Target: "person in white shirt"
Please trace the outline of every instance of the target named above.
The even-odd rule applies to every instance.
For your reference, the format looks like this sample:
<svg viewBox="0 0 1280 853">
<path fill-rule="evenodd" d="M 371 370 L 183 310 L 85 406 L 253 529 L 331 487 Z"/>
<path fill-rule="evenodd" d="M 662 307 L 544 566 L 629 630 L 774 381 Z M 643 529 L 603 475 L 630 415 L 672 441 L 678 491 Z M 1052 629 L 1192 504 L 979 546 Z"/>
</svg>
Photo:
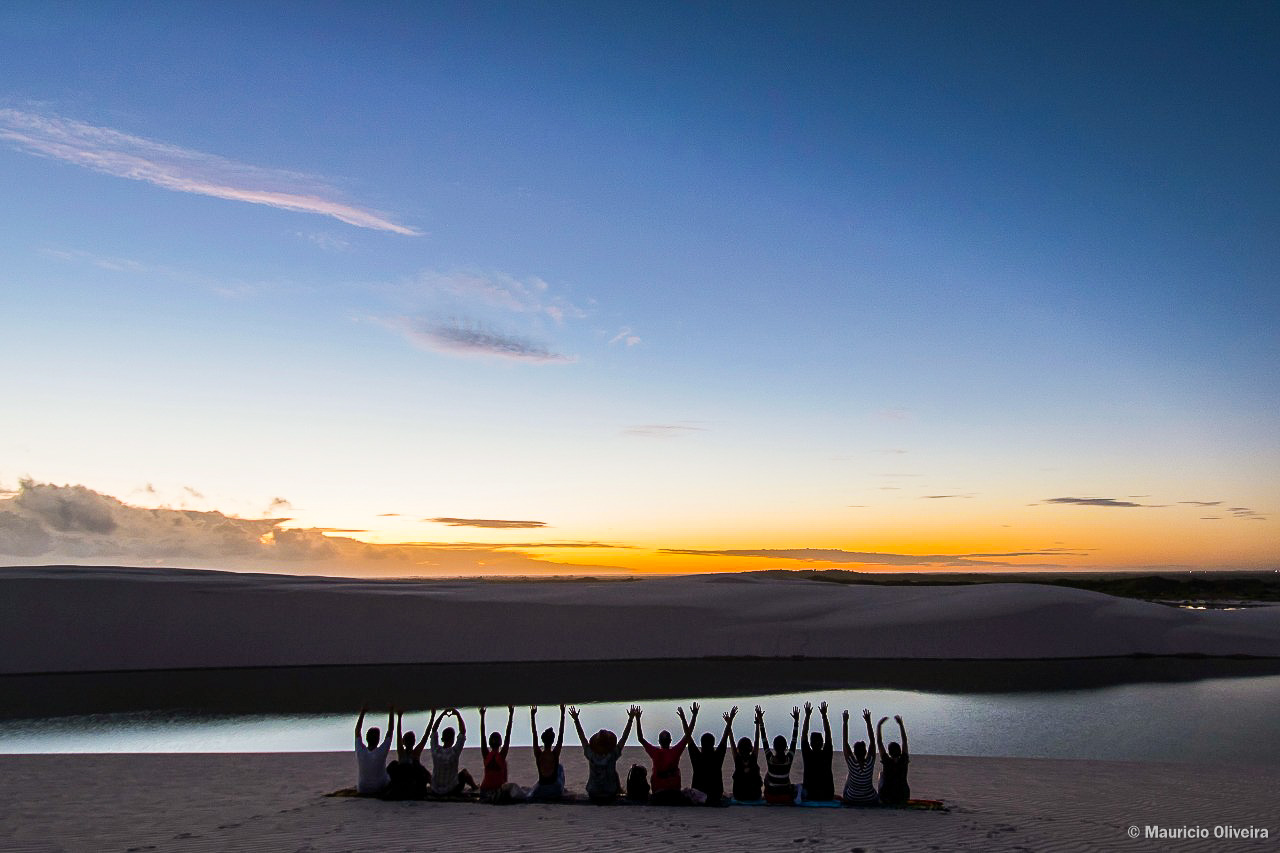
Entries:
<svg viewBox="0 0 1280 853">
<path fill-rule="evenodd" d="M 395 720 L 394 708 L 389 709 L 388 723 L 385 737 L 379 740 L 381 733 L 377 727 L 370 727 L 362 738 L 362 732 L 364 721 L 368 709 L 365 705 L 361 710 L 355 729 L 355 752 L 358 772 L 357 793 L 363 795 L 375 795 L 382 792 L 391 781 L 386 769 L 388 756 L 393 736 L 393 728 Z"/>
</svg>

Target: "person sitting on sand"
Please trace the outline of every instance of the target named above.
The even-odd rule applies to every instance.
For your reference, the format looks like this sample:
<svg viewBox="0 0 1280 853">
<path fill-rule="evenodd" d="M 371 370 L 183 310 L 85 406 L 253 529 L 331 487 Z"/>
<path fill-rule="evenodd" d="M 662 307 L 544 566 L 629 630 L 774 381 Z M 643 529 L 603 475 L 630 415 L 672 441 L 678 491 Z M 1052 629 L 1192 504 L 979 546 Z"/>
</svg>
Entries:
<svg viewBox="0 0 1280 853">
<path fill-rule="evenodd" d="M 879 801 L 878 795 L 873 783 L 875 760 L 874 746 L 877 741 L 872 729 L 871 716 L 869 709 L 863 709 L 862 713 L 868 736 L 867 741 L 857 741 L 851 750 L 849 744 L 849 710 L 843 711 L 843 750 L 848 770 L 848 774 L 841 799 L 846 805 L 855 806 L 876 805 Z M 868 748 L 869 743 L 873 749 Z"/>
<path fill-rule="evenodd" d="M 705 796 L 705 804 L 711 806 L 720 805 L 724 795 L 723 776 L 723 764 L 727 746 L 731 738 L 731 729 L 732 721 L 737 712 L 737 705 L 723 714 L 725 728 L 718 746 L 711 732 L 704 733 L 701 738 L 701 746 L 691 742 L 688 747 L 693 771 L 691 787 Z"/>
<path fill-rule="evenodd" d="M 451 708 L 442 713 L 436 720 L 431 732 L 431 751 L 433 766 L 431 785 L 431 793 L 440 797 L 458 796 L 467 788 L 474 790 L 478 787 L 470 773 L 465 769 L 459 769 L 459 763 L 466 736 L 465 723 L 459 711 Z M 457 717 L 459 729 L 457 736 L 451 727 L 446 727 L 441 733 L 440 726 L 451 715 Z"/>
<path fill-rule="evenodd" d="M 648 802 L 651 793 L 651 789 L 648 778 L 648 772 L 644 766 L 638 763 L 632 765 L 627 778 L 625 789 L 625 799 L 630 802 L 644 804 Z"/>
<path fill-rule="evenodd" d="M 819 711 L 822 718 L 824 734 L 809 732 L 812 709 L 811 703 L 806 702 L 804 708 L 804 720 L 801 744 L 803 763 L 803 777 L 801 789 L 801 797 L 803 801 L 826 802 L 835 800 L 835 794 L 832 768 L 833 750 L 827 703 L 824 701 L 819 704 Z"/>
<path fill-rule="evenodd" d="M 479 788 L 481 798 L 490 802 L 515 799 L 515 792 L 511 789 L 519 787 L 508 782 L 508 770 L 507 759 L 514 716 L 514 706 L 508 705 L 509 715 L 504 737 L 495 732 L 486 736 L 486 706 L 479 707 L 481 734 L 481 750 L 484 772 Z"/>
<path fill-rule="evenodd" d="M 530 717 L 535 763 L 538 773 L 538 782 L 529 793 L 528 799 L 547 802 L 561 800 L 564 795 L 564 769 L 559 760 L 562 747 L 566 708 L 562 703 L 560 710 L 559 734 L 549 727 L 541 735 L 541 747 L 539 747 L 536 720 L 537 706 L 530 707 Z"/>
<path fill-rule="evenodd" d="M 894 719 L 897 723 L 900 730 L 902 743 L 891 742 L 886 750 L 881 729 L 888 718 L 884 717 L 879 720 L 876 731 L 882 769 L 879 780 L 879 800 L 883 805 L 901 806 L 906 805 L 910 797 L 910 790 L 907 780 L 909 758 L 906 729 L 900 715 L 895 715 Z"/>
<path fill-rule="evenodd" d="M 762 781 L 758 759 L 761 735 L 763 711 L 758 704 L 755 708 L 754 742 L 745 737 L 738 741 L 733 754 L 734 768 L 732 779 L 733 787 L 733 799 L 740 802 L 757 802 L 762 799 Z M 729 723 L 730 740 L 732 738 L 732 714 Z"/>
<path fill-rule="evenodd" d="M 392 739 L 394 719 L 394 708 L 389 709 L 388 723 L 385 738 L 380 739 L 381 733 L 377 727 L 370 727 L 362 737 L 362 731 L 368 707 L 362 706 L 355 727 L 355 750 L 358 776 L 356 790 L 359 795 L 375 795 L 381 793 L 390 782 L 386 767 Z"/>
<path fill-rule="evenodd" d="M 695 702 L 691 705 L 692 719 L 686 720 L 683 707 L 678 707 L 677 712 L 684 731 L 683 737 L 675 746 L 671 744 L 671 733 L 667 730 L 660 731 L 657 745 L 648 742 L 643 735 L 642 722 L 642 712 L 638 707 L 635 715 L 637 734 L 639 741 L 652 761 L 651 785 L 652 791 L 650 802 L 655 805 L 687 805 L 688 801 L 681 789 L 680 760 L 692 737 L 692 729 L 699 711 L 699 704 Z"/>
<path fill-rule="evenodd" d="M 384 792 L 384 797 L 390 799 L 420 799 L 425 797 L 430 780 L 430 774 L 420 762 L 421 753 L 427 741 L 425 737 L 418 742 L 413 731 L 403 732 L 403 711 L 398 709 L 396 722 L 397 758 L 386 767 L 390 782 Z M 435 720 L 436 712 L 433 708 L 427 730 L 429 731 Z"/>
<path fill-rule="evenodd" d="M 586 790 L 589 799 L 592 803 L 600 805 L 611 804 L 617 800 L 621 787 L 615 764 L 619 759 L 639 710 L 637 706 L 632 706 L 628 712 L 628 720 L 620 740 L 612 732 L 602 729 L 587 739 L 580 722 L 580 710 L 575 707 L 569 707 L 569 714 L 573 721 L 581 744 L 589 764 L 589 773 Z"/>
<path fill-rule="evenodd" d="M 793 721 L 793 731 L 789 745 L 783 736 L 779 735 L 774 739 L 772 751 L 766 744 L 765 754 L 767 771 L 764 781 L 764 799 L 770 804 L 793 804 L 795 797 L 795 787 L 790 780 L 790 771 L 794 758 L 799 729 L 800 707 L 793 707 L 791 714 Z M 761 732 L 767 745 L 768 738 L 764 723 L 764 716 L 762 712 L 759 718 Z"/>
</svg>

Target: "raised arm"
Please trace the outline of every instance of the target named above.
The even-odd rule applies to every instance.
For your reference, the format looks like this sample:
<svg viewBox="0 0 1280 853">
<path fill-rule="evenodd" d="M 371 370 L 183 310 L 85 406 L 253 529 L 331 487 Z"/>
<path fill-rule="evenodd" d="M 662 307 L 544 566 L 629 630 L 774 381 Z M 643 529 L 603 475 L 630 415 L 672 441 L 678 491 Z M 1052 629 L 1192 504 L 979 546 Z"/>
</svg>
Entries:
<svg viewBox="0 0 1280 853">
<path fill-rule="evenodd" d="M 842 732 L 843 752 L 846 760 L 852 759 L 852 751 L 849 742 L 849 721 L 850 715 L 847 709 L 842 712 Z"/>
<path fill-rule="evenodd" d="M 388 711 L 388 719 L 384 741 L 389 742 L 395 731 L 394 727 L 395 721 L 395 710 L 394 706 L 389 706 Z"/>
<path fill-rule="evenodd" d="M 639 738 L 639 731 L 640 725 L 639 721 L 641 712 L 640 706 L 634 704 L 628 711 L 628 720 L 619 741 L 617 747 L 619 751 L 624 747 L 629 736 L 634 722 Z M 640 741 L 643 742 L 642 736 Z"/>
<path fill-rule="evenodd" d="M 505 758 L 508 753 L 510 744 L 512 727 L 514 718 L 514 705 L 508 705 L 509 715 L 505 731 L 503 744 L 501 748 L 501 755 Z"/>
<path fill-rule="evenodd" d="M 761 739 L 763 734 L 763 710 L 758 704 L 755 708 L 754 753 L 758 755 L 761 743 Z"/>
<path fill-rule="evenodd" d="M 888 756 L 884 746 L 882 730 L 884 724 L 889 717 L 883 717 L 877 722 L 876 731 L 876 736 L 875 740 L 877 749 L 881 757 L 882 761 Z"/>
<path fill-rule="evenodd" d="M 901 715 L 895 715 L 894 718 L 898 725 L 900 732 L 902 743 L 902 753 L 904 757 L 908 754 L 907 734 Z"/>
<path fill-rule="evenodd" d="M 423 735 L 419 738 L 412 752 L 412 756 L 413 760 L 420 763 L 420 757 L 428 741 L 425 731 Z M 435 726 L 436 720 L 436 709 L 431 709 L 427 730 L 429 731 Z"/>
<path fill-rule="evenodd" d="M 363 737 L 362 735 L 364 722 L 368 709 L 367 705 L 363 705 L 360 711 L 358 719 L 355 726 L 355 737 L 357 741 L 363 741 Z"/>
<path fill-rule="evenodd" d="M 873 759 L 876 752 L 876 738 L 872 728 L 870 709 L 863 708 L 862 714 L 866 727 L 867 733 L 868 755 Z"/>
<path fill-rule="evenodd" d="M 691 717 L 687 721 L 686 719 L 683 708 L 678 708 L 678 716 L 681 722 L 682 728 L 684 733 L 681 739 L 676 745 L 676 749 L 681 749 L 688 745 L 692 739 L 693 726 L 696 722 L 699 707 L 698 703 L 694 702 L 691 707 L 692 711 Z"/>
<path fill-rule="evenodd" d="M 460 748 L 466 736 L 466 728 L 465 721 L 460 712 L 455 708 L 450 712 L 458 719 L 459 733 L 457 744 Z"/>
<path fill-rule="evenodd" d="M 722 749 L 733 740 L 732 731 L 732 724 L 738 710 L 737 706 L 733 706 L 730 711 L 723 714 L 726 724 L 718 749 Z"/>
<path fill-rule="evenodd" d="M 812 710 L 812 703 L 806 702 L 804 706 L 804 717 L 801 743 L 806 750 L 809 742 L 809 733 Z M 794 742 L 792 748 L 794 751 Z"/>
<path fill-rule="evenodd" d="M 408 756 L 404 753 L 403 744 L 402 726 L 403 718 L 403 711 L 401 710 L 396 714 L 395 741 L 397 754 L 397 758 L 402 761 Z"/>
<path fill-rule="evenodd" d="M 793 730 L 790 743 L 789 754 L 794 755 L 796 747 L 799 730 L 799 708 L 793 706 L 792 714 L 793 720 Z"/>
<path fill-rule="evenodd" d="M 832 736 L 828 713 L 828 704 L 824 701 L 819 704 L 819 710 L 823 723 L 826 749 L 830 750 L 832 746 Z"/>
<path fill-rule="evenodd" d="M 530 721 L 532 737 L 532 748 L 536 756 L 541 755 L 541 750 L 536 721 L 537 706 L 530 706 Z M 563 710 L 562 712 L 562 726 L 563 724 Z"/>
<path fill-rule="evenodd" d="M 564 704 L 560 704 L 560 710 L 559 727 L 557 739 L 554 749 L 554 754 L 559 756 L 563 743 L 566 708 Z"/>
<path fill-rule="evenodd" d="M 479 706 L 480 726 L 480 747 L 483 759 L 487 760 L 489 753 L 488 741 L 486 727 L 486 706 Z"/>
<path fill-rule="evenodd" d="M 587 738 L 582 728 L 580 721 L 580 710 L 575 706 L 568 709 L 568 713 L 572 719 L 582 747 L 585 753 L 588 751 L 588 745 Z"/>
<path fill-rule="evenodd" d="M 643 734 L 641 715 L 642 717 L 642 709 L 638 706 L 633 706 L 630 712 L 630 718 L 628 722 L 629 727 L 633 720 L 638 740 L 644 747 L 649 748 L 652 746 L 645 738 Z"/>
</svg>

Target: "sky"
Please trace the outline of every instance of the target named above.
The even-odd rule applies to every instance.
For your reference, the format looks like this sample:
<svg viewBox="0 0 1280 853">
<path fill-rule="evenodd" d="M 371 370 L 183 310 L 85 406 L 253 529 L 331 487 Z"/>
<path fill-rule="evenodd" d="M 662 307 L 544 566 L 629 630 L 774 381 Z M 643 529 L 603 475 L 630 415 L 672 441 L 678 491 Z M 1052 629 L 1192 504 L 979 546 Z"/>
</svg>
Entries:
<svg viewBox="0 0 1280 853">
<path fill-rule="evenodd" d="M 0 335 L 7 365 L 0 373 L 0 564 L 119 563 L 351 574 L 676 572 L 831 567 L 865 570 L 1280 568 L 1280 9 L 1273 3 L 537 3 L 73 4 L 12 2 L 0 12 Z"/>
</svg>

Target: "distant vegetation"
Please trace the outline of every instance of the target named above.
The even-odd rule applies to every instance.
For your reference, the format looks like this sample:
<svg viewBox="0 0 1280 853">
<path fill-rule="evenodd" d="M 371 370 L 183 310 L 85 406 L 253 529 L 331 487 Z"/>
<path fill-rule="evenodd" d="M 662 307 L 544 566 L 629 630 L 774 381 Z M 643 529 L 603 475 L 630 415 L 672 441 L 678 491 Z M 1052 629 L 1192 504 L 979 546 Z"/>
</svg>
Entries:
<svg viewBox="0 0 1280 853">
<path fill-rule="evenodd" d="M 959 574 L 913 575 L 898 573 L 880 575 L 836 570 L 807 573 L 814 580 L 851 584 L 884 584 L 922 586 L 956 585 L 982 583 L 1035 583 L 1084 589 L 1122 597 L 1163 602 L 1280 602 L 1280 574 L 1274 572 L 1242 573 L 1236 572 L 1216 574 L 1204 572 L 1193 575 L 1065 574 Z"/>
</svg>

